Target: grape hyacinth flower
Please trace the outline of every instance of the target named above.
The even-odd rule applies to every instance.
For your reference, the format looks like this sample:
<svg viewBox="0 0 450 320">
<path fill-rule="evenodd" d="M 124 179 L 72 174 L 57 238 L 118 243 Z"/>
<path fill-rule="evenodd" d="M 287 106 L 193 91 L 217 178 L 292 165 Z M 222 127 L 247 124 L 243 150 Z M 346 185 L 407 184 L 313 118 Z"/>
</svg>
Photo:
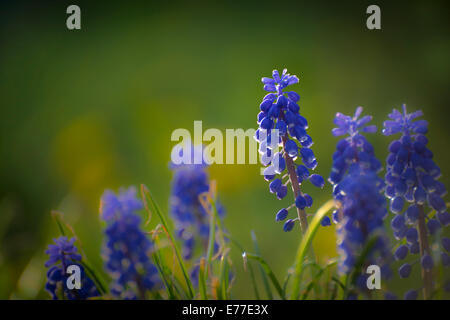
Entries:
<svg viewBox="0 0 450 320">
<path fill-rule="evenodd" d="M 372 250 L 367 254 L 364 265 L 376 264 L 382 268 L 382 276 L 389 277 L 389 264 L 391 256 L 387 239 L 384 233 L 383 221 L 387 214 L 386 203 L 380 187 L 382 180 L 372 171 L 363 171 L 360 166 L 352 165 L 349 170 L 349 172 L 340 183 L 340 195 L 337 201 L 339 209 L 339 223 L 337 224 L 338 250 L 340 254 L 339 271 L 346 274 L 351 272 L 367 244 L 373 236 L 376 240 Z M 365 286 L 365 280 L 362 285 Z"/>
<path fill-rule="evenodd" d="M 281 210 L 276 216 L 276 221 L 281 221 L 287 218 L 289 209 L 297 206 L 297 217 L 286 221 L 283 227 L 284 231 L 292 231 L 296 221 L 299 221 L 302 231 L 306 231 L 308 224 L 305 209 L 312 206 L 313 200 L 308 194 L 302 192 L 300 185 L 307 180 L 316 187 L 323 188 L 325 181 L 319 174 L 311 174 L 309 170 L 314 170 L 317 165 L 317 160 L 311 148 L 313 142 L 311 137 L 307 134 L 308 122 L 300 113 L 300 108 L 297 103 L 300 97 L 295 91 L 284 91 L 289 85 L 296 84 L 299 80 L 297 76 L 288 74 L 285 68 L 280 76 L 278 70 L 272 71 L 272 78 L 262 77 L 265 91 L 269 92 L 263 99 L 260 105 L 260 111 L 257 122 L 259 126 L 254 137 L 259 143 L 259 151 L 261 155 L 261 162 L 265 166 L 264 175 L 265 180 L 270 181 L 269 190 L 276 195 L 278 199 L 283 199 L 288 193 L 287 185 L 290 183 L 294 194 L 295 200 L 294 204 Z M 299 157 L 304 164 L 298 164 L 294 161 Z M 280 152 L 276 150 L 279 146 L 283 147 Z M 281 178 L 275 178 L 278 174 Z M 283 175 L 286 170 L 287 174 Z M 287 181 L 283 182 L 286 177 Z"/>
<path fill-rule="evenodd" d="M 337 143 L 336 151 L 333 155 L 333 160 L 332 171 L 329 178 L 330 183 L 335 186 L 343 179 L 349 168 L 352 164 L 357 163 L 362 170 L 370 170 L 377 173 L 382 169 L 381 163 L 375 156 L 373 147 L 361 133 L 376 133 L 376 125 L 366 125 L 372 120 L 372 116 L 367 115 L 359 119 L 364 108 L 358 106 L 353 117 L 345 115 L 341 113 L 336 113 L 334 123 L 338 126 L 331 131 L 334 136 L 348 135 Z"/>
<path fill-rule="evenodd" d="M 60 296 L 64 299 L 77 300 L 83 300 L 100 295 L 93 281 L 87 276 L 83 267 L 81 264 L 82 257 L 78 252 L 78 250 L 74 244 L 76 238 L 69 239 L 62 235 L 61 237 L 54 239 L 54 244 L 50 244 L 45 252 L 45 253 L 49 255 L 49 259 L 45 264 L 45 266 L 50 269 L 47 272 L 47 280 L 45 288 L 51 295 L 53 300 L 57 300 Z M 79 289 L 69 289 L 66 282 L 71 274 L 67 274 L 67 268 L 72 265 L 76 265 L 80 268 L 81 285 Z"/>
<path fill-rule="evenodd" d="M 172 187 L 169 206 L 171 214 L 174 219 L 177 235 L 183 242 L 183 255 L 185 259 L 192 259 L 196 245 L 206 248 L 208 244 L 210 216 L 200 202 L 199 197 L 202 193 L 210 192 L 210 182 L 207 170 L 208 165 L 203 156 L 203 145 L 187 146 L 184 148 L 190 148 L 191 152 L 191 161 L 188 163 L 174 164 L 173 161 L 170 165 L 173 172 Z M 216 205 L 217 213 L 221 219 L 224 215 L 224 210 L 220 203 L 216 200 Z M 195 155 L 202 159 L 201 164 L 194 164 Z M 215 242 L 215 251 L 219 247 Z"/>
<path fill-rule="evenodd" d="M 375 156 L 373 147 L 361 133 L 376 133 L 376 125 L 367 125 L 372 120 L 372 116 L 367 115 L 360 118 L 363 108 L 357 106 L 353 117 L 345 115 L 341 113 L 337 113 L 333 122 L 338 126 L 332 130 L 332 135 L 336 136 L 348 135 L 337 143 L 336 150 L 333 155 L 332 169 L 328 180 L 333 186 L 333 197 L 337 200 L 342 202 L 344 195 L 341 191 L 340 183 L 345 177 L 351 168 L 356 171 L 362 174 L 369 172 L 378 173 L 382 168 L 380 161 Z M 336 224 L 339 220 L 339 214 L 337 210 L 333 212 L 333 220 Z M 329 217 L 325 217 L 321 225 L 331 225 Z M 381 179 L 377 179 L 376 185 L 384 189 L 384 184 Z"/>
<path fill-rule="evenodd" d="M 390 200 L 390 209 L 395 215 L 391 223 L 395 238 L 399 240 L 406 238 L 406 245 L 401 245 L 397 251 L 402 251 L 395 255 L 397 259 L 404 259 L 408 251 L 413 254 L 420 253 L 421 259 L 422 275 L 424 282 L 424 299 L 429 299 L 433 287 L 432 270 L 434 263 L 432 257 L 431 247 L 432 237 L 437 234 L 439 229 L 448 225 L 450 220 L 445 201 L 443 199 L 447 192 L 445 186 L 438 180 L 441 174 L 441 170 L 432 159 L 434 154 L 427 148 L 428 140 L 425 135 L 428 130 L 428 124 L 426 120 L 416 120 L 423 115 L 422 111 L 418 111 L 408 114 L 404 104 L 401 112 L 395 109 L 389 116 L 390 120 L 384 122 L 383 135 L 390 135 L 401 133 L 401 138 L 392 142 L 389 147 L 389 154 L 387 158 L 387 170 L 385 178 L 387 186 L 385 192 L 386 197 Z M 437 213 L 432 219 L 425 211 L 427 206 Z M 399 272 L 401 276 L 405 275 L 401 266 Z"/>
<path fill-rule="evenodd" d="M 106 221 L 107 225 L 105 232 L 106 239 L 103 247 L 103 254 L 106 269 L 113 279 L 111 286 L 111 291 L 112 295 L 118 298 L 131 299 L 145 299 L 147 291 L 159 289 L 161 283 L 156 266 L 152 262 L 149 257 L 154 244 L 149 239 L 144 231 L 140 229 L 141 217 L 135 212 L 143 208 L 143 204 L 137 197 L 135 188 L 131 187 L 129 189 L 121 190 L 118 195 L 109 190 L 105 191 L 101 199 L 101 203 L 100 212 L 102 219 Z"/>
</svg>

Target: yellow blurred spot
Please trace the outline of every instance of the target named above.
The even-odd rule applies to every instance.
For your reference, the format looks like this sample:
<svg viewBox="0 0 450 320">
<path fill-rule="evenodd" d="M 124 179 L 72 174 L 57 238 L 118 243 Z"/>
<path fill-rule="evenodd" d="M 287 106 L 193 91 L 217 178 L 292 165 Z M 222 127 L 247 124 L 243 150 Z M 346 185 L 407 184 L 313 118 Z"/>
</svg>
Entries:
<svg viewBox="0 0 450 320">
<path fill-rule="evenodd" d="M 22 273 L 17 283 L 16 289 L 9 298 L 14 299 L 32 299 L 36 297 L 43 286 L 44 285 L 45 277 L 44 261 L 40 255 L 35 255 L 30 261 Z"/>
<path fill-rule="evenodd" d="M 96 197 L 99 190 L 112 181 L 113 177 L 118 169 L 115 154 L 112 147 L 112 138 L 108 135 L 108 131 L 100 120 L 94 116 L 90 115 L 76 120 L 62 130 L 55 139 L 53 145 L 53 162 L 55 165 L 55 169 L 59 176 L 69 184 L 74 192 L 86 199 L 92 200 Z"/>
</svg>

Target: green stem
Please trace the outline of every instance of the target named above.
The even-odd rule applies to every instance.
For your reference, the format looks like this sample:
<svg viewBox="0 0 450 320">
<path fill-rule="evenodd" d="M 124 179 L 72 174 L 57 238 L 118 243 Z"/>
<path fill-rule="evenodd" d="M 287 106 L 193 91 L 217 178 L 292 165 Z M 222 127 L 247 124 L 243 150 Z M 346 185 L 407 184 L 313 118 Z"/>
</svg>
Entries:
<svg viewBox="0 0 450 320">
<path fill-rule="evenodd" d="M 419 236 L 420 252 L 421 258 L 426 254 L 431 255 L 428 239 L 427 231 L 425 221 L 425 216 L 423 206 L 419 206 L 418 230 Z M 432 270 L 427 270 L 422 267 L 421 273 L 424 284 L 423 291 L 423 295 L 425 300 L 430 299 L 432 292 L 433 288 L 432 279 Z"/>
<path fill-rule="evenodd" d="M 207 300 L 206 286 L 205 269 L 205 259 L 203 258 L 201 258 L 200 264 L 199 281 L 199 285 L 201 300 Z"/>
<path fill-rule="evenodd" d="M 306 253 L 309 249 L 316 232 L 320 225 L 321 221 L 328 211 L 334 207 L 334 200 L 330 200 L 320 207 L 314 216 L 311 222 L 311 226 L 307 230 L 302 239 L 298 248 L 295 265 L 295 269 L 293 282 L 293 286 L 290 299 L 298 300 L 300 292 L 300 287 L 301 279 L 304 267 L 304 261 Z"/>
<path fill-rule="evenodd" d="M 269 278 L 274 286 L 281 299 L 285 300 L 284 291 L 275 275 L 272 270 L 264 259 L 259 256 L 248 253 L 245 253 L 245 257 L 249 259 L 252 259 L 258 261 L 263 268 Z"/>
<path fill-rule="evenodd" d="M 211 265 L 211 259 L 213 255 L 214 251 L 215 236 L 216 218 L 215 206 L 212 211 L 213 211 L 211 216 L 210 219 L 210 224 L 209 229 L 210 227 L 209 242 L 207 251 L 206 264 L 204 274 L 205 279 L 209 278 L 208 277 L 208 270 Z"/>
<path fill-rule="evenodd" d="M 294 193 L 295 199 L 300 195 L 302 195 L 298 179 L 295 168 L 295 165 L 292 158 L 288 154 L 285 150 L 284 155 L 285 161 L 291 186 Z M 308 223 L 306 214 L 304 210 L 297 208 L 297 213 L 301 228 L 303 235 L 305 234 L 308 228 Z M 283 149 L 285 149 L 285 145 L 287 138 L 283 136 Z"/>
<path fill-rule="evenodd" d="M 292 189 L 294 193 L 295 199 L 300 195 L 302 195 L 293 159 L 288 155 L 285 150 L 284 156 L 286 163 L 288 174 Z M 303 236 L 305 235 L 308 229 L 308 222 L 306 214 L 304 209 L 297 208 L 297 214 L 300 224 Z M 313 247 L 312 248 L 312 244 L 309 248 L 309 254 L 311 261 L 317 263 L 317 259 L 316 259 Z M 283 136 L 283 149 L 285 149 L 285 145 L 287 138 Z M 315 277 L 313 268 L 311 270 L 311 278 Z"/>
</svg>

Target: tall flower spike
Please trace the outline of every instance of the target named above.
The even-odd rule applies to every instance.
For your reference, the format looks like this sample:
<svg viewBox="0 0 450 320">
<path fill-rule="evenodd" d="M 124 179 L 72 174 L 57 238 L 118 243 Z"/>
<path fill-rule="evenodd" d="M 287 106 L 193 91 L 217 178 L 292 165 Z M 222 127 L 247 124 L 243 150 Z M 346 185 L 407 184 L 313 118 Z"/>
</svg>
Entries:
<svg viewBox="0 0 450 320">
<path fill-rule="evenodd" d="M 185 259 L 192 259 L 196 245 L 206 248 L 208 244 L 209 234 L 209 223 L 210 217 L 201 203 L 199 199 L 200 194 L 210 191 L 210 184 L 206 161 L 203 160 L 203 146 L 200 145 L 196 146 L 188 145 L 184 148 L 190 148 L 192 160 L 195 156 L 202 157 L 202 162 L 199 164 L 194 164 L 194 162 L 184 163 L 177 165 L 169 164 L 173 171 L 172 188 L 170 200 L 170 211 L 175 223 L 178 237 L 183 241 L 183 254 Z M 217 202 L 216 206 L 220 217 L 224 217 L 224 208 Z M 182 148 L 181 152 L 185 151 Z"/>
<path fill-rule="evenodd" d="M 387 158 L 387 170 L 385 178 L 387 186 L 385 192 L 386 197 L 390 199 L 390 209 L 395 215 L 391 223 L 396 239 L 401 240 L 406 237 L 406 245 L 400 245 L 396 250 L 396 258 L 400 260 L 404 259 L 408 252 L 415 254 L 421 254 L 422 277 L 424 281 L 423 293 L 425 299 L 429 299 L 432 289 L 432 274 L 433 262 L 430 242 L 434 240 L 437 230 L 442 227 L 448 226 L 450 220 L 445 201 L 443 199 L 447 192 L 445 186 L 438 180 L 441 174 L 441 170 L 432 159 L 434 154 L 426 147 L 428 140 L 425 135 L 428 130 L 428 122 L 416 119 L 424 114 L 419 110 L 408 115 L 406 105 L 402 105 L 402 112 L 395 109 L 389 116 L 390 120 L 384 122 L 383 135 L 389 135 L 401 133 L 401 138 L 392 142 L 389 147 L 389 154 Z M 437 213 L 432 219 L 425 211 L 426 205 Z M 403 265 L 398 272 L 404 275 Z M 446 265 L 445 255 L 441 262 Z M 404 213 L 401 212 L 407 207 Z"/>
<path fill-rule="evenodd" d="M 347 274 L 353 270 L 368 242 L 372 237 L 376 237 L 375 244 L 371 251 L 367 254 L 363 265 L 370 265 L 375 264 L 381 267 L 383 276 L 389 277 L 389 265 L 391 256 L 389 244 L 384 232 L 384 228 L 383 221 L 387 214 L 386 203 L 379 185 L 381 180 L 374 172 L 368 171 L 363 172 L 361 167 L 353 166 L 340 184 L 340 192 L 342 196 L 338 200 L 340 205 L 339 216 L 339 223 L 337 224 L 338 248 L 340 258 L 339 265 L 339 271 L 343 273 Z M 367 289 L 365 279 L 360 279 L 361 289 Z"/>
<path fill-rule="evenodd" d="M 312 206 L 312 198 L 301 190 L 300 185 L 308 179 L 314 186 L 321 188 L 325 185 L 322 177 L 316 174 L 310 174 L 309 170 L 314 170 L 317 165 L 316 157 L 310 148 L 313 143 L 312 138 L 307 134 L 308 122 L 300 113 L 300 108 L 297 103 L 301 97 L 294 91 L 285 91 L 286 87 L 299 82 L 297 76 L 288 74 L 285 68 L 280 76 L 277 70 L 273 71 L 272 78 L 263 77 L 264 90 L 270 92 L 263 99 L 260 105 L 260 111 L 257 122 L 259 126 L 255 136 L 260 145 L 259 150 L 262 156 L 261 161 L 266 168 L 264 172 L 265 179 L 270 182 L 269 186 L 270 192 L 274 193 L 278 199 L 283 199 L 287 194 L 287 184 L 291 183 L 297 209 L 297 217 L 293 219 L 288 219 L 283 227 L 284 231 L 291 231 L 297 219 L 299 221 L 303 232 L 307 229 L 308 224 L 305 212 L 305 208 Z M 275 215 L 277 221 L 285 220 L 288 215 L 284 213 Z M 287 170 L 288 181 L 283 182 L 281 178 L 274 178 L 278 175 L 282 176 Z M 296 164 L 295 161 L 299 156 L 304 164 Z M 274 147 L 282 146 L 281 152 L 275 152 Z"/>
<path fill-rule="evenodd" d="M 362 173 L 369 172 L 378 173 L 382 168 L 380 161 L 376 158 L 373 147 L 361 133 L 376 133 L 376 125 L 367 125 L 372 120 L 372 116 L 367 115 L 360 118 L 363 108 L 357 107 L 353 117 L 345 115 L 341 113 L 337 113 L 334 122 L 337 127 L 332 130 L 332 135 L 337 136 L 348 135 L 337 143 L 336 151 L 333 155 L 333 160 L 332 169 L 328 180 L 333 186 L 333 195 L 336 200 L 342 200 L 344 196 L 340 188 L 340 183 L 345 177 L 347 173 L 351 170 Z M 376 185 L 382 189 L 384 185 L 381 178 L 377 178 Z M 339 219 L 339 215 L 336 210 L 333 214 L 333 220 L 336 224 Z"/>
<path fill-rule="evenodd" d="M 151 261 L 149 257 L 153 245 L 145 233 L 140 229 L 141 217 L 135 212 L 143 208 L 142 202 L 137 197 L 135 188 L 131 187 L 128 190 L 120 190 L 118 196 L 109 190 L 105 191 L 102 197 L 100 210 L 101 216 L 107 223 L 105 234 L 106 237 L 103 248 L 103 255 L 106 269 L 113 279 L 111 286 L 111 293 L 118 298 L 128 299 L 145 298 L 147 291 L 152 290 L 159 289 L 161 283 L 156 266 Z"/>
<path fill-rule="evenodd" d="M 61 237 L 54 239 L 54 244 L 50 244 L 45 252 L 49 256 L 49 260 L 45 264 L 45 266 L 50 269 L 47 272 L 47 282 L 45 288 L 51 295 L 54 300 L 60 298 L 74 300 L 81 300 L 100 295 L 93 281 L 87 276 L 81 263 L 82 258 L 74 244 L 75 238 L 68 240 L 68 237 L 61 236 Z M 70 275 L 67 274 L 67 268 L 71 265 L 75 265 L 79 267 L 81 272 L 81 285 L 80 289 L 69 289 L 67 286 L 67 281 Z"/>
</svg>

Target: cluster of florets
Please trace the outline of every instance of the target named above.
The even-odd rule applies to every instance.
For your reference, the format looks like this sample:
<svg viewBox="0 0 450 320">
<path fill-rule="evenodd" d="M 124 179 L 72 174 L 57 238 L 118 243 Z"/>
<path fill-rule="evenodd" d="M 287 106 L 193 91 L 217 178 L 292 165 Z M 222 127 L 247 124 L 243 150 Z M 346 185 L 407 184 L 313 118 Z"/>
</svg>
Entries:
<svg viewBox="0 0 450 320">
<path fill-rule="evenodd" d="M 106 238 L 103 249 L 103 254 L 106 269 L 113 279 L 111 286 L 111 294 L 119 298 L 130 299 L 134 299 L 138 298 L 142 299 L 146 297 L 146 292 L 159 288 L 161 284 L 157 268 L 149 258 L 153 245 L 145 232 L 140 228 L 141 217 L 135 212 L 143 208 L 142 202 L 137 198 L 135 189 L 131 187 L 127 190 L 123 190 L 117 195 L 108 190 L 102 195 L 100 212 L 102 217 L 107 223 L 105 234 Z"/>
<path fill-rule="evenodd" d="M 45 266 L 50 269 L 47 272 L 47 280 L 45 288 L 51 294 L 52 298 L 56 300 L 60 298 L 62 299 L 79 300 L 86 299 L 100 295 L 94 283 L 86 274 L 84 268 L 81 264 L 82 257 L 78 252 L 78 250 L 74 244 L 76 238 L 69 239 L 63 235 L 61 237 L 54 239 L 54 244 L 50 244 L 45 252 L 49 256 L 49 260 L 45 264 Z M 73 289 L 69 289 L 67 282 L 70 276 L 67 272 L 70 265 L 76 265 L 80 271 L 80 278 L 81 282 L 79 288 L 75 287 Z"/>
<path fill-rule="evenodd" d="M 314 170 L 318 163 L 311 147 L 313 143 L 312 139 L 307 133 L 308 124 L 307 119 L 300 115 L 298 103 L 300 97 L 295 91 L 283 91 L 287 86 L 298 83 L 299 79 L 294 75 L 290 75 L 285 68 L 280 76 L 277 70 L 273 71 L 272 78 L 263 77 L 264 90 L 270 92 L 263 99 L 261 103 L 257 121 L 259 127 L 254 136 L 259 143 L 259 151 L 261 155 L 261 163 L 265 166 L 264 175 L 265 180 L 271 181 L 269 186 L 270 192 L 276 194 L 278 199 L 283 199 L 288 193 L 287 183 L 301 183 L 308 180 L 314 185 L 321 188 L 324 186 L 324 180 L 319 174 L 310 174 L 310 170 Z M 313 199 L 306 193 L 297 194 L 295 206 L 302 210 L 312 206 Z M 280 209 L 276 216 L 277 221 L 285 220 L 288 215 L 288 210 L 292 207 Z M 276 178 L 277 174 L 282 176 L 286 169 L 296 176 L 293 182 L 290 176 L 285 183 L 282 178 Z M 284 225 L 284 231 L 291 231 L 297 219 L 288 219 Z M 294 162 L 299 156 L 303 163 L 298 165 Z M 282 145 L 281 152 L 275 151 Z"/>
<path fill-rule="evenodd" d="M 370 265 L 374 264 L 380 266 L 384 277 L 390 277 L 389 265 L 391 258 L 390 250 L 383 226 L 383 221 L 387 215 L 386 202 L 382 194 L 384 187 L 384 181 L 376 175 L 381 169 L 381 164 L 375 156 L 373 147 L 361 133 L 376 133 L 376 126 L 367 124 L 373 119 L 367 115 L 360 118 L 363 108 L 358 106 L 353 117 L 337 112 L 334 122 L 337 127 L 331 131 L 334 136 L 348 135 L 338 142 L 333 158 L 332 170 L 328 180 L 333 186 L 333 195 L 338 208 L 332 213 L 332 221 L 337 224 L 338 250 L 340 257 L 338 266 L 341 273 L 350 274 L 364 253 L 364 265 Z M 358 289 L 367 290 L 366 284 L 367 274 L 358 275 L 356 284 Z M 323 226 L 331 225 L 331 219 L 325 215 L 322 221 Z M 363 252 L 370 243 L 374 246 L 367 252 Z"/>
<path fill-rule="evenodd" d="M 387 158 L 387 169 L 385 180 L 387 185 L 385 193 L 390 200 L 390 209 L 395 215 L 391 222 L 395 238 L 399 240 L 406 239 L 406 243 L 397 247 L 394 254 L 397 260 L 404 260 L 409 253 L 417 255 L 420 251 L 418 225 L 420 218 L 427 225 L 425 237 L 437 235 L 439 230 L 450 223 L 450 215 L 447 211 L 446 203 L 443 199 L 447 192 L 445 186 L 438 180 L 441 174 L 440 169 L 432 159 L 434 154 L 427 147 L 428 140 L 425 135 L 428 130 L 428 123 L 424 120 L 415 120 L 423 114 L 419 111 L 408 114 L 404 104 L 402 112 L 395 109 L 389 116 L 391 120 L 385 121 L 383 134 L 390 135 L 398 133 L 402 134 L 401 138 L 392 142 L 389 147 L 389 154 Z M 431 252 L 423 252 L 421 259 L 421 266 L 426 270 L 431 270 L 434 264 Z M 404 263 L 399 269 L 400 278 L 408 278 L 412 270 L 412 264 Z M 443 249 L 441 255 L 441 261 L 446 266 L 450 266 L 450 257 Z M 434 217 L 425 212 L 426 205 L 435 212 Z M 449 251 L 445 246 L 445 237 L 442 242 L 442 247 Z M 407 207 L 404 213 L 401 212 Z M 409 295 L 413 295 L 412 290 Z"/>
<path fill-rule="evenodd" d="M 349 135 L 341 140 L 337 143 L 336 150 L 333 155 L 332 169 L 328 180 L 333 186 L 333 195 L 336 200 L 344 200 L 345 195 L 342 192 L 340 183 L 347 175 L 351 167 L 355 168 L 354 170 L 363 174 L 367 172 L 378 173 L 382 168 L 380 161 L 375 156 L 373 147 L 361 133 L 375 133 L 377 128 L 373 125 L 366 125 L 372 120 L 372 116 L 367 115 L 360 118 L 363 108 L 358 106 L 353 117 L 345 115 L 341 113 L 337 113 L 333 122 L 338 126 L 331 131 L 334 136 Z M 337 210 L 332 213 L 333 222 L 338 223 L 340 217 Z M 323 226 L 331 225 L 331 219 L 326 216 L 322 221 Z M 373 175 L 373 178 L 378 180 L 377 184 L 381 191 L 384 186 L 380 179 Z"/>
<path fill-rule="evenodd" d="M 185 146 L 191 149 L 190 163 L 177 164 L 171 163 L 170 166 L 173 171 L 172 188 L 169 205 L 171 214 L 175 222 L 177 235 L 183 241 L 183 255 L 185 259 L 191 259 L 193 255 L 197 243 L 202 247 L 206 247 L 209 239 L 209 227 L 210 216 L 200 201 L 200 197 L 202 194 L 210 191 L 210 182 L 207 170 L 208 166 L 203 157 L 203 146 L 199 145 L 197 146 Z M 216 201 L 216 208 L 220 217 L 224 217 L 224 210 L 220 203 Z M 199 164 L 195 164 L 193 160 L 196 158 L 196 154 L 202 159 Z M 215 245 L 217 251 L 217 242 Z"/>
<path fill-rule="evenodd" d="M 343 179 L 351 164 L 358 163 L 361 169 L 368 170 L 377 173 L 382 169 L 380 161 L 375 156 L 373 147 L 361 133 L 372 133 L 376 132 L 376 126 L 367 124 L 372 120 L 372 116 L 368 115 L 358 119 L 364 109 L 358 106 L 353 117 L 345 115 L 341 113 L 337 113 L 334 122 L 338 127 L 332 130 L 332 134 L 335 136 L 349 135 L 337 143 L 336 151 L 333 155 L 333 160 L 332 171 L 329 178 L 330 183 L 334 185 L 335 189 L 339 182 Z M 336 194 L 340 193 L 337 189 Z"/>
<path fill-rule="evenodd" d="M 356 164 L 352 164 L 349 169 L 349 173 L 340 183 L 340 191 L 338 205 L 338 215 L 339 222 L 337 226 L 338 242 L 338 250 L 340 254 L 339 270 L 343 273 L 348 273 L 353 269 L 364 248 L 372 237 L 376 237 L 375 243 L 372 249 L 367 255 L 365 260 L 368 265 L 375 264 L 385 268 L 381 275 L 389 276 L 388 265 L 390 258 L 390 250 L 387 240 L 383 231 L 383 221 L 387 214 L 386 204 L 385 199 L 381 193 L 382 187 L 382 181 L 373 171 L 364 171 Z"/>
</svg>

